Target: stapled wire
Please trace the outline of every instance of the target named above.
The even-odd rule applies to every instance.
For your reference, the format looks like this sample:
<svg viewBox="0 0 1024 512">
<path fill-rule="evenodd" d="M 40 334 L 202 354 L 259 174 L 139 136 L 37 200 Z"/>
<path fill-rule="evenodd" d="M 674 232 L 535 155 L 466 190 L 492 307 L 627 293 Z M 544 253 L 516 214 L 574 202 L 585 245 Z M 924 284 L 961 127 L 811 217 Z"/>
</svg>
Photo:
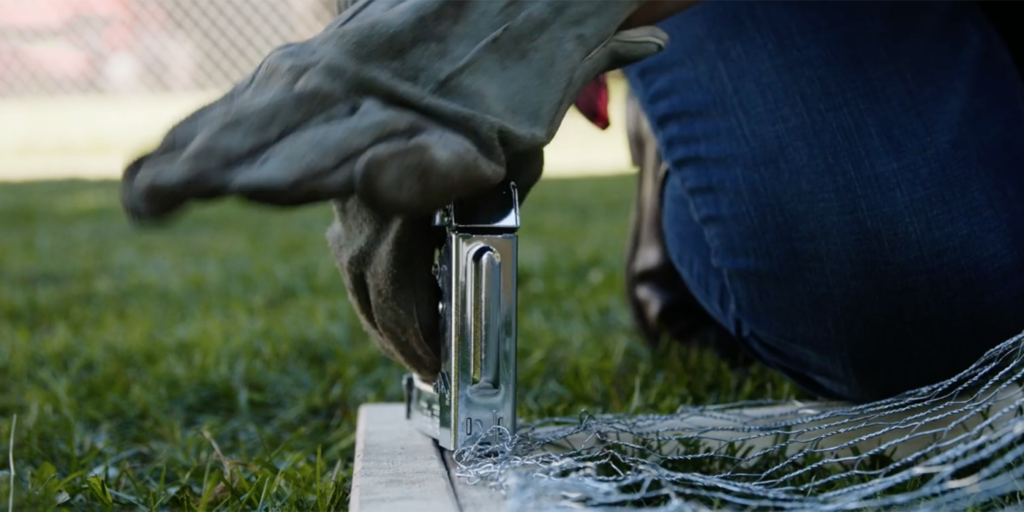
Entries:
<svg viewBox="0 0 1024 512">
<path fill-rule="evenodd" d="M 549 418 L 524 425 L 517 433 L 498 431 L 499 445 L 473 445 L 456 453 L 458 475 L 505 492 L 509 511 L 579 510 L 626 511 L 635 509 L 682 512 L 713 510 L 765 510 L 794 511 L 1024 509 L 1024 333 L 992 349 L 973 366 L 954 378 L 892 398 L 862 405 L 762 401 L 684 408 L 670 415 L 592 415 L 585 412 L 576 417 Z"/>
</svg>

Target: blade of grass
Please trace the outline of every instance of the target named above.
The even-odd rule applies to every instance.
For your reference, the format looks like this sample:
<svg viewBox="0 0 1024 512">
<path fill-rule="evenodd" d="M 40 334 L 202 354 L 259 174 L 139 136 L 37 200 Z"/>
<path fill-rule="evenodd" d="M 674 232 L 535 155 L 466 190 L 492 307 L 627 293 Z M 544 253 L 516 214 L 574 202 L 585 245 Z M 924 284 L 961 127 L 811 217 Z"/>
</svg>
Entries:
<svg viewBox="0 0 1024 512">
<path fill-rule="evenodd" d="M 15 431 L 17 422 L 17 414 L 14 414 L 11 427 L 9 447 L 9 462 L 10 480 L 8 512 L 13 512 L 15 487 L 14 446 Z"/>
</svg>

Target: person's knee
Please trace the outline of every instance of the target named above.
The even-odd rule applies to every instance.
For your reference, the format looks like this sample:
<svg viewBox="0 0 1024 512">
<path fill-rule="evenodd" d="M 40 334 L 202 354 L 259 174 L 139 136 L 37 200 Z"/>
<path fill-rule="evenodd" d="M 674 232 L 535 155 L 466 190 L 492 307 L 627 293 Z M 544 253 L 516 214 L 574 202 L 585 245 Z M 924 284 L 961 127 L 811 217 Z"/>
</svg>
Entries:
<svg viewBox="0 0 1024 512">
<path fill-rule="evenodd" d="M 665 27 L 674 39 L 667 51 L 626 70 L 669 165 L 674 206 L 666 205 L 666 241 L 679 268 L 700 301 L 727 327 L 745 324 L 762 359 L 824 393 L 859 401 L 881 398 L 947 378 L 971 364 L 983 351 L 1024 328 L 1007 315 L 1024 307 L 1022 266 L 1013 255 L 1024 254 L 1024 207 L 1017 198 L 1023 193 L 1024 129 L 1020 79 L 997 39 L 966 4 L 769 3 L 744 6 L 726 3 L 706 3 L 669 21 Z"/>
</svg>

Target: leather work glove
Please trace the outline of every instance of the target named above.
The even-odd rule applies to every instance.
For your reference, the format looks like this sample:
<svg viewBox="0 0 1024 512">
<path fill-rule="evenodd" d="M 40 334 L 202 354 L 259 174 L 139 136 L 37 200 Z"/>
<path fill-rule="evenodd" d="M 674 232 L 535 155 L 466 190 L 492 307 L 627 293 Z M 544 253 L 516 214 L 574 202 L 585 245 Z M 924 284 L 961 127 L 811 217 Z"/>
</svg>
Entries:
<svg viewBox="0 0 1024 512">
<path fill-rule="evenodd" d="M 309 40 L 278 48 L 227 94 L 174 126 L 155 150 L 131 163 L 123 175 L 122 204 L 128 216 L 138 224 L 163 219 L 191 201 L 234 196 L 283 207 L 333 200 L 337 220 L 327 234 L 351 298 L 364 325 L 387 354 L 431 381 L 439 369 L 438 287 L 430 271 L 438 239 L 429 226 L 432 212 L 456 199 L 474 196 L 505 181 L 516 182 L 523 199 L 540 176 L 543 150 L 576 97 L 592 78 L 660 51 L 668 41 L 664 33 L 652 26 L 618 32 L 617 28 L 643 1 L 543 0 L 361 0 L 342 12 L 324 31 Z"/>
<path fill-rule="evenodd" d="M 534 1 L 498 0 L 363 0 L 346 9 L 320 34 L 304 42 L 286 45 L 272 52 L 253 73 L 224 96 L 172 128 L 157 149 L 131 163 L 123 176 L 123 205 L 135 221 L 157 220 L 192 200 L 237 195 L 267 204 L 296 205 L 358 194 L 380 211 L 393 214 L 423 213 L 492 186 L 506 178 L 508 155 L 542 149 L 552 138 L 566 112 L 586 84 L 596 76 L 658 52 L 668 37 L 653 25 L 617 32 L 617 28 L 643 1 L 550 0 Z M 419 130 L 409 142 L 409 130 L 400 124 L 370 126 L 360 107 L 370 99 L 417 113 L 472 142 L 473 152 L 460 140 Z M 416 161 L 425 149 L 451 157 Z"/>
<path fill-rule="evenodd" d="M 327 240 L 347 288 L 348 294 L 365 330 L 388 356 L 420 376 L 425 382 L 433 383 L 440 369 L 441 320 L 438 309 L 442 293 L 432 269 L 434 251 L 444 243 L 445 229 L 432 226 L 433 215 L 393 216 L 379 214 L 358 196 L 333 201 L 335 220 L 327 232 Z M 509 165 L 520 178 L 515 185 L 524 192 L 518 195 L 521 204 L 528 192 L 539 179 L 543 165 L 543 153 L 538 151 L 520 154 L 510 158 Z"/>
</svg>

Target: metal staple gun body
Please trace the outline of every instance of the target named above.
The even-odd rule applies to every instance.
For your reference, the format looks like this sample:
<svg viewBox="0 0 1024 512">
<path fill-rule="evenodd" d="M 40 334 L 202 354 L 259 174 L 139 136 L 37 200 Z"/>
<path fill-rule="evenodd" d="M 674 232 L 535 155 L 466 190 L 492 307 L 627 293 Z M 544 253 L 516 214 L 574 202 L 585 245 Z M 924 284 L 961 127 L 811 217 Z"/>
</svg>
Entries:
<svg viewBox="0 0 1024 512">
<path fill-rule="evenodd" d="M 446 240 L 440 252 L 435 269 L 442 292 L 442 300 L 439 307 L 442 320 L 441 371 L 432 385 L 413 375 L 405 377 L 406 416 L 418 429 L 436 439 L 440 447 L 452 451 L 477 443 L 497 442 L 492 436 L 482 437 L 499 431 L 492 427 L 502 427 L 512 433 L 516 430 L 517 231 L 519 227 L 519 204 L 515 184 L 508 184 L 473 202 L 456 202 L 439 211 L 435 219 L 435 227 L 446 230 Z"/>
</svg>

